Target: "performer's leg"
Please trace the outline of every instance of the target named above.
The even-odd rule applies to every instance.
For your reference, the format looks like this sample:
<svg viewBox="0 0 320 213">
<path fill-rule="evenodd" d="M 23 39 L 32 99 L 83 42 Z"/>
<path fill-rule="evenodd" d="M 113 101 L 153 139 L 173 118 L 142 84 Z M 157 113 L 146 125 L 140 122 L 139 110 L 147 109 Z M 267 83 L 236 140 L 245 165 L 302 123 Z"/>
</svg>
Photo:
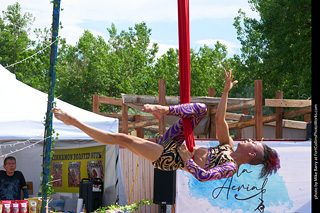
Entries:
<svg viewBox="0 0 320 213">
<path fill-rule="evenodd" d="M 145 140 L 141 138 L 120 133 L 109 133 L 96 128 L 92 127 L 81 122 L 72 116 L 66 113 L 60 109 L 54 108 L 52 111 L 57 119 L 62 121 L 67 125 L 72 125 L 76 127 L 82 131 L 95 140 L 103 144 L 116 145 L 124 146 L 132 152 L 152 162 L 157 160 L 161 155 L 164 149 L 161 145 Z"/>
<path fill-rule="evenodd" d="M 205 104 L 195 103 L 190 103 L 192 104 L 187 104 L 172 106 L 169 108 L 169 112 L 168 115 L 174 115 L 178 117 L 185 118 L 190 118 L 191 120 L 192 128 L 194 129 L 199 123 L 205 115 L 207 111 L 206 105 Z M 165 133 L 162 137 L 159 142 L 160 144 L 164 141 L 170 138 L 174 139 L 177 144 L 182 144 L 184 140 L 184 136 L 183 129 L 182 120 L 180 119 L 174 123 Z"/>
</svg>

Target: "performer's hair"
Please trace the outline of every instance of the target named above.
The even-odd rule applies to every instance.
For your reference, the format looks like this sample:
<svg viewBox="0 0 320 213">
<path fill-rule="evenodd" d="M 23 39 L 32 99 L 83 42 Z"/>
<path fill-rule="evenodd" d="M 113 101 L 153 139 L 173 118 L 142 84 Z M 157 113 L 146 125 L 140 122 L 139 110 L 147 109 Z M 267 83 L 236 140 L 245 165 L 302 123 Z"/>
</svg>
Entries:
<svg viewBox="0 0 320 213">
<path fill-rule="evenodd" d="M 276 173 L 277 171 L 280 167 L 280 161 L 278 153 L 273 149 L 266 145 L 267 144 L 262 143 L 264 149 L 263 156 L 259 154 L 260 155 L 256 157 L 249 163 L 252 165 L 258 165 L 262 164 L 261 172 L 260 173 L 259 178 L 264 178 L 268 176 L 269 175 Z"/>
<path fill-rule="evenodd" d="M 280 159 L 278 153 L 273 149 L 266 145 L 267 144 L 262 143 L 262 144 L 264 148 L 264 155 L 262 163 L 261 163 L 263 166 L 260 173 L 260 178 L 263 178 L 269 176 L 267 175 L 275 174 L 280 167 Z"/>
</svg>

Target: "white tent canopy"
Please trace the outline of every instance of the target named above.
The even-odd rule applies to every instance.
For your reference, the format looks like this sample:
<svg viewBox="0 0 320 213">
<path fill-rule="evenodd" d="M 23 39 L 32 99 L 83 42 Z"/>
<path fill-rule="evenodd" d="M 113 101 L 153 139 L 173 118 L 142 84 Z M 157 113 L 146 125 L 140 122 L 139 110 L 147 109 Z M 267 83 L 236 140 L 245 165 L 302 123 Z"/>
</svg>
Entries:
<svg viewBox="0 0 320 213">
<path fill-rule="evenodd" d="M 43 143 L 36 144 L 30 149 L 18 150 L 25 145 L 18 142 L 16 141 L 24 141 L 32 139 L 33 143 L 44 138 L 44 121 L 47 108 L 47 94 L 41 92 L 17 80 L 13 74 L 0 65 L 0 170 L 2 170 L 3 160 L 3 156 L 8 154 L 17 158 L 17 170 L 21 170 L 27 181 L 33 181 L 34 193 L 39 192 L 40 182 L 40 177 L 42 160 L 41 156 Z M 125 198 L 122 179 L 121 166 L 116 161 L 118 153 L 118 149 L 116 146 L 106 145 L 105 179 L 104 182 L 104 205 L 109 205 L 115 202 L 116 196 L 120 196 L 120 203 L 125 204 Z M 75 148 L 102 145 L 95 141 L 84 133 L 73 126 L 67 126 L 61 122 L 54 118 L 53 121 L 53 127 L 58 134 L 59 141 L 56 144 L 56 148 L 63 149 Z M 83 122 L 97 128 L 105 131 L 114 133 L 118 132 L 118 119 L 101 116 L 74 106 L 55 98 L 56 106 L 73 115 Z M 120 192 L 115 188 L 118 181 L 120 185 Z"/>
<path fill-rule="evenodd" d="M 35 139 L 43 139 L 44 130 L 44 126 L 43 124 L 47 107 L 47 94 L 41 92 L 15 79 L 15 75 L 11 73 L 2 66 L 0 64 L 0 140 Z M 118 119 L 104 117 L 71 105 L 58 99 L 55 99 L 57 107 L 61 108 L 66 111 L 72 114 L 83 122 L 102 130 L 114 133 L 118 131 Z M 91 139 L 89 136 L 72 126 L 67 126 L 54 118 L 53 121 L 53 127 L 59 134 L 59 140 L 79 140 Z"/>
</svg>

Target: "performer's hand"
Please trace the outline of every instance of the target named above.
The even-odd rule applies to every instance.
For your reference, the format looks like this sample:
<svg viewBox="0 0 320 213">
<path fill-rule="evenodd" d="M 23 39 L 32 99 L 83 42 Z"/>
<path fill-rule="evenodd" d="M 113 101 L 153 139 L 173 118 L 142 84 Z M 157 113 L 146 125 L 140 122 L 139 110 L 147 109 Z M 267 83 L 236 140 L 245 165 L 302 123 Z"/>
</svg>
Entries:
<svg viewBox="0 0 320 213">
<path fill-rule="evenodd" d="M 53 108 L 52 111 L 54 114 L 55 118 L 56 118 L 61 121 L 65 124 L 68 125 L 72 125 L 73 120 L 75 120 L 75 118 L 74 118 L 59 108 Z"/>
<path fill-rule="evenodd" d="M 238 81 L 237 80 L 232 82 L 233 78 L 232 73 L 232 69 L 229 69 L 229 74 L 227 74 L 227 72 L 224 68 L 225 80 L 226 78 L 225 83 L 224 91 L 229 92 L 236 83 L 238 83 Z"/>
<path fill-rule="evenodd" d="M 195 150 L 195 148 L 192 153 L 190 152 L 189 151 L 184 143 L 183 145 L 182 145 L 177 148 L 177 149 L 180 156 L 184 162 L 192 158 L 194 154 Z"/>
</svg>

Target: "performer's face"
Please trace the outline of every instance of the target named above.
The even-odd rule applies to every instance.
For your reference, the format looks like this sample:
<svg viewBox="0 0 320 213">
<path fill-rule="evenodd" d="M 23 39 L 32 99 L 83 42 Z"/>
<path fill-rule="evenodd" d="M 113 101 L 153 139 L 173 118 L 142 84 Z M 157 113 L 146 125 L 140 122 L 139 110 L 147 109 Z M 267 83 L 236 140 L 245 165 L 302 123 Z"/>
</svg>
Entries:
<svg viewBox="0 0 320 213">
<path fill-rule="evenodd" d="M 254 140 L 249 139 L 244 141 L 238 144 L 238 148 L 236 148 L 250 153 L 255 153 L 260 155 L 262 154 L 263 156 L 264 150 L 263 146 L 261 142 L 254 141 Z"/>
</svg>

